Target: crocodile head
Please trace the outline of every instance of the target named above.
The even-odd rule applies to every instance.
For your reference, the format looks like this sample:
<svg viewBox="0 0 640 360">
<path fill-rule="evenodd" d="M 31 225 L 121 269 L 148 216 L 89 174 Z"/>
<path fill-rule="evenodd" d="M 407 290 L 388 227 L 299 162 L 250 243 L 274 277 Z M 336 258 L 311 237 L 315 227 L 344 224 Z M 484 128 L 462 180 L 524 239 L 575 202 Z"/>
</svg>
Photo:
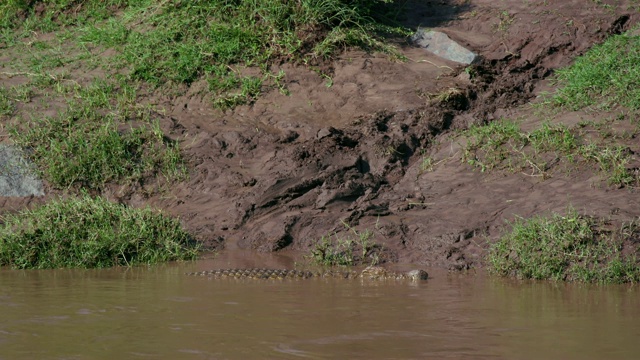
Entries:
<svg viewBox="0 0 640 360">
<path fill-rule="evenodd" d="M 427 280 L 428 278 L 428 274 L 426 271 L 422 270 L 411 270 L 406 274 L 408 278 L 415 281 L 420 280 Z"/>
<path fill-rule="evenodd" d="M 428 273 L 423 270 L 412 270 L 406 273 L 397 273 L 389 271 L 379 266 L 369 266 L 361 272 L 360 277 L 367 279 L 373 279 L 377 280 L 382 279 L 409 279 L 415 281 L 428 279 Z"/>
</svg>

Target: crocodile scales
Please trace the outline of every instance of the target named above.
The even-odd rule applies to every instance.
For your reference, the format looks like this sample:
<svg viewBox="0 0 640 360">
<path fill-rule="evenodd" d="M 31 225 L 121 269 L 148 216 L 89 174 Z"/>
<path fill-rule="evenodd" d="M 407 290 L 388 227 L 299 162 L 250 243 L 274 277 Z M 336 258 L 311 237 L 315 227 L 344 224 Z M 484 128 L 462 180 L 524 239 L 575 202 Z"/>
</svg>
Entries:
<svg viewBox="0 0 640 360">
<path fill-rule="evenodd" d="M 369 279 L 374 280 L 410 280 L 415 281 L 428 279 L 428 273 L 423 270 L 413 270 L 406 272 L 396 272 L 390 271 L 378 266 L 370 266 L 359 272 L 351 270 L 347 271 L 332 270 L 324 271 L 306 271 L 300 270 L 278 269 L 246 268 L 248 269 L 219 269 L 188 273 L 186 275 L 201 276 L 216 278 L 255 279 L 296 279 L 319 278 Z"/>
</svg>

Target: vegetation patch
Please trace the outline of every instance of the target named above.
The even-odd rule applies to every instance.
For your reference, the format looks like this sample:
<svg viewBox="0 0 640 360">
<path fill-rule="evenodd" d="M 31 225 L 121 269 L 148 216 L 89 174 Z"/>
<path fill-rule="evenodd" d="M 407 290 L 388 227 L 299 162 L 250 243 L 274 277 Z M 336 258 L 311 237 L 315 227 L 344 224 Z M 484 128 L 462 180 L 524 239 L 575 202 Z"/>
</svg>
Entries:
<svg viewBox="0 0 640 360">
<path fill-rule="evenodd" d="M 183 179 L 187 174 L 177 143 L 166 139 L 157 122 L 150 121 L 137 126 L 125 125 L 113 114 L 102 114 L 90 107 L 71 109 L 57 117 L 36 119 L 28 123 L 28 127 L 14 126 L 11 130 L 11 135 L 16 143 L 29 151 L 31 159 L 35 161 L 45 178 L 53 185 L 60 188 L 75 186 L 91 189 L 100 189 L 108 182 L 122 183 L 141 182 L 146 178 L 161 174 L 171 181 Z"/>
<path fill-rule="evenodd" d="M 156 86 L 189 85 L 200 80 L 208 81 L 214 107 L 225 108 L 251 102 L 259 95 L 264 84 L 282 88 L 277 75 L 270 73 L 271 65 L 287 61 L 317 66 L 323 59 L 348 46 L 400 55 L 395 49 L 383 41 L 384 36 L 392 34 L 406 36 L 408 31 L 391 25 L 392 21 L 386 14 L 397 13 L 397 5 L 388 0 L 369 1 L 351 0 L 293 1 L 281 0 L 249 1 L 208 0 L 186 1 L 123 1 L 119 0 L 101 1 L 94 0 L 79 2 L 70 0 L 30 1 L 10 0 L 8 4 L 0 5 L 0 33 L 4 43 L 13 46 L 24 46 L 17 38 L 31 36 L 31 31 L 46 32 L 64 28 L 60 33 L 63 38 L 76 40 L 77 49 L 61 51 L 60 47 L 39 41 L 28 41 L 30 52 L 42 52 L 50 55 L 36 62 L 51 68 L 59 68 L 79 60 L 100 63 L 109 72 L 126 73 L 130 80 L 139 81 Z M 260 69 L 259 74 L 247 75 L 245 69 L 250 67 Z M 105 48 L 116 50 L 106 59 L 102 59 Z M 42 65 L 30 64 L 31 72 L 35 66 L 42 70 Z"/>
<path fill-rule="evenodd" d="M 363 264 L 372 265 L 380 264 L 382 252 L 381 246 L 373 241 L 374 232 L 370 230 L 358 231 L 347 224 L 344 224 L 348 231 L 347 235 L 340 235 L 336 234 L 323 236 L 314 244 L 307 258 L 311 260 L 314 264 L 324 266 L 351 266 Z"/>
<path fill-rule="evenodd" d="M 602 44 L 595 46 L 585 54 L 577 59 L 573 65 L 557 71 L 557 81 L 559 88 L 556 93 L 552 96 L 551 101 L 554 105 L 565 107 L 576 110 L 591 106 L 600 109 L 612 108 L 619 105 L 634 110 L 640 110 L 640 57 L 640 36 L 630 36 L 626 34 L 612 36 Z"/>
<path fill-rule="evenodd" d="M 11 99 L 9 91 L 7 89 L 0 87 L 0 120 L 13 114 L 15 108 L 14 101 Z"/>
<path fill-rule="evenodd" d="M 613 283 L 640 282 L 640 262 L 637 256 L 639 248 L 640 228 L 637 223 L 627 224 L 618 229 L 612 229 L 607 221 L 580 215 L 570 208 L 565 216 L 554 214 L 549 217 L 535 217 L 531 219 L 518 219 L 513 222 L 511 231 L 503 236 L 490 249 L 488 259 L 491 272 L 503 276 L 513 276 L 524 279 L 529 279 Z"/>
<path fill-rule="evenodd" d="M 194 259 L 197 254 L 198 246 L 182 228 L 178 220 L 170 218 L 149 209 L 135 209 L 112 203 L 102 198 L 93 198 L 86 196 L 54 201 L 30 211 L 23 211 L 18 214 L 5 215 L 0 230 L 0 266 L 11 266 L 15 268 L 98 268 L 116 266 L 130 266 L 138 264 L 151 264 L 163 261 Z"/>
<path fill-rule="evenodd" d="M 640 174 L 626 167 L 630 160 L 632 153 L 627 146 L 603 139 L 599 141 L 586 137 L 589 127 L 583 126 L 572 128 L 559 124 L 543 123 L 540 127 L 528 132 L 522 131 L 516 121 L 503 119 L 484 125 L 473 126 L 462 133 L 466 140 L 462 153 L 462 160 L 484 172 L 493 169 L 502 169 L 514 172 L 520 171 L 532 176 L 548 177 L 556 164 L 570 165 L 579 161 L 596 164 L 598 168 L 609 184 L 617 186 L 637 186 L 640 182 Z"/>
<path fill-rule="evenodd" d="M 495 168 L 507 168 L 513 170 L 520 170 L 530 166 L 535 173 L 542 174 L 548 168 L 545 160 L 541 155 L 546 152 L 552 153 L 552 160 L 573 151 L 578 147 L 577 139 L 565 126 L 545 124 L 540 128 L 528 133 L 521 131 L 518 122 L 503 119 L 499 121 L 495 121 L 486 125 L 474 126 L 465 131 L 464 135 L 467 141 L 464 148 L 463 160 L 476 167 L 480 168 L 482 172 Z"/>
</svg>

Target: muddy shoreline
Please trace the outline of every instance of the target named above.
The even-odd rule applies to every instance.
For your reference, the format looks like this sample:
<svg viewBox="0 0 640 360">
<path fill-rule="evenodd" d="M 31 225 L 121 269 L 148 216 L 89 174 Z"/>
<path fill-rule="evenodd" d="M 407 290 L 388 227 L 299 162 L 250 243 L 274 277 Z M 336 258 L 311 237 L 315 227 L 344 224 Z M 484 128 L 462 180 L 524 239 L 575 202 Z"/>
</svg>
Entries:
<svg viewBox="0 0 640 360">
<path fill-rule="evenodd" d="M 594 186 L 595 169 L 587 168 L 543 180 L 523 174 L 481 173 L 459 161 L 460 146 L 451 135 L 457 130 L 503 117 L 518 118 L 532 113 L 528 103 L 550 87 L 548 80 L 555 70 L 611 35 L 621 33 L 638 23 L 639 15 L 624 2 L 612 8 L 585 1 L 568 1 L 556 4 L 532 3 L 499 4 L 483 0 L 466 2 L 431 2 L 415 9 L 403 20 L 408 24 L 434 27 L 481 56 L 480 63 L 467 67 L 443 60 L 407 44 L 401 45 L 408 62 L 391 62 L 387 56 L 347 51 L 334 61 L 330 87 L 325 78 L 303 66 L 283 65 L 289 97 L 272 88 L 253 104 L 224 112 L 213 109 L 201 95 L 198 82 L 179 97 L 151 92 L 138 101 L 166 110 L 155 114 L 166 134 L 180 142 L 189 165 L 190 179 L 158 193 L 147 193 L 144 184 L 127 190 L 114 186 L 105 191 L 109 198 L 135 206 L 152 205 L 180 218 L 191 233 L 209 249 L 249 249 L 259 252 L 307 253 L 323 235 L 349 233 L 349 228 L 373 231 L 382 262 L 462 270 L 482 266 L 482 257 L 489 241 L 499 235 L 507 220 L 563 209 L 570 205 L 591 215 L 606 216 L 620 222 L 638 217 L 639 202 L 630 193 L 634 189 L 613 189 L 603 184 Z M 12 210 L 29 204 L 29 199 L 4 200 L 3 209 Z M 426 171 L 422 161 L 427 155 L 438 165 Z"/>
</svg>

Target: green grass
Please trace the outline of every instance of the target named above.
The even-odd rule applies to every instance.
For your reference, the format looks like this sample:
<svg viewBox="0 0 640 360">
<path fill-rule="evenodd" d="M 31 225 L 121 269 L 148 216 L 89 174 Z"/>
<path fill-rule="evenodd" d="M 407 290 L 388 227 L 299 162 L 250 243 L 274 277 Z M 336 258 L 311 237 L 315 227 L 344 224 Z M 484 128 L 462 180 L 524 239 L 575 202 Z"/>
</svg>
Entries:
<svg viewBox="0 0 640 360">
<path fill-rule="evenodd" d="M 7 89 L 0 87 L 0 119 L 7 118 L 11 116 L 15 112 L 15 107 L 14 100 L 11 98 L 10 93 Z"/>
<path fill-rule="evenodd" d="M 33 93 L 29 86 L 18 86 L 7 88 L 0 86 L 0 119 L 5 120 L 9 119 L 17 112 L 18 108 L 18 103 L 25 103 L 30 101 Z"/>
<path fill-rule="evenodd" d="M 529 132 L 521 131 L 519 124 L 514 120 L 502 119 L 485 125 L 474 126 L 463 132 L 463 136 L 466 140 L 463 150 L 462 160 L 473 166 L 480 168 L 482 172 L 496 168 L 508 169 L 512 171 L 523 171 L 528 168 L 535 174 L 542 175 L 547 170 L 549 162 L 557 159 L 562 156 L 567 157 L 572 157 L 579 147 L 578 139 L 567 127 L 557 124 L 544 123 L 539 127 Z"/>
<path fill-rule="evenodd" d="M 91 20 L 94 21 L 104 19 L 110 16 L 120 7 L 126 6 L 130 1 L 124 0 L 116 0 L 86 1 L 80 2 L 73 0 L 54 0 L 38 1 L 16 0 L 4 0 L 0 5 L 0 29 L 11 29 L 22 28 L 27 31 L 47 32 L 56 30 L 63 26 L 68 26 L 84 24 Z M 40 7 L 43 11 L 37 16 Z"/>
<path fill-rule="evenodd" d="M 33 75 L 31 82 L 12 89 L 16 99 L 27 102 L 33 97 L 60 100 L 51 102 L 60 108 L 58 115 L 50 117 L 31 115 L 29 120 L 24 119 L 30 111 L 23 111 L 16 116 L 17 121 L 11 121 L 8 127 L 12 140 L 26 151 L 28 155 L 37 165 L 40 173 L 54 187 L 66 189 L 70 187 L 100 190 L 108 183 L 137 184 L 153 182 L 153 178 L 161 177 L 170 182 L 186 179 L 187 170 L 177 141 L 171 140 L 163 133 L 152 109 L 137 103 L 137 87 L 117 76 L 110 80 L 97 79 L 84 86 L 63 76 L 43 76 Z M 36 114 L 43 109 L 37 108 Z"/>
<path fill-rule="evenodd" d="M 552 104 L 574 110 L 590 107 L 598 109 L 608 109 L 619 105 L 634 110 L 640 110 L 640 36 L 629 36 L 624 34 L 611 36 L 603 44 L 595 46 L 582 56 L 576 59 L 575 63 L 568 67 L 557 71 L 557 83 L 559 88 L 550 100 Z"/>
<path fill-rule="evenodd" d="M 639 174 L 628 169 L 627 165 L 631 159 L 631 155 L 628 147 L 621 145 L 603 146 L 599 146 L 595 144 L 589 144 L 580 148 L 580 155 L 598 164 L 601 173 L 607 174 L 609 184 L 620 186 L 637 186 L 640 182 Z"/>
<path fill-rule="evenodd" d="M 160 174 L 170 181 L 182 180 L 186 175 L 186 169 L 177 143 L 166 139 L 159 127 L 158 123 L 150 120 L 135 127 L 122 123 L 114 114 L 102 114 L 90 107 L 79 107 L 67 111 L 54 118 L 41 118 L 30 121 L 27 126 L 15 126 L 10 129 L 12 138 L 21 147 L 29 150 L 30 157 L 38 166 L 45 178 L 55 187 L 66 188 L 73 186 L 99 190 L 107 183 L 111 182 L 124 184 L 142 181 Z"/>
<path fill-rule="evenodd" d="M 635 186 L 640 184 L 640 176 L 626 168 L 626 164 L 631 160 L 631 153 L 628 147 L 615 142 L 616 139 L 592 139 L 585 136 L 587 129 L 582 127 L 570 128 L 564 125 L 545 122 L 531 131 L 522 131 L 517 121 L 502 119 L 485 125 L 476 125 L 462 132 L 462 137 L 466 140 L 463 146 L 461 160 L 477 168 L 483 172 L 496 169 L 514 172 L 523 172 L 532 176 L 549 177 L 555 164 L 564 164 L 567 168 L 580 161 L 597 165 L 600 172 L 610 185 L 619 186 Z"/>
<path fill-rule="evenodd" d="M 5 215 L 0 230 L 0 266 L 10 266 L 16 268 L 98 268 L 116 266 L 129 266 L 141 264 L 152 264 L 164 261 L 194 259 L 198 249 L 194 242 L 182 228 L 178 220 L 171 218 L 149 209 L 135 209 L 110 202 L 102 198 L 92 198 L 86 195 L 76 198 L 55 200 L 29 211 L 25 210 L 17 214 Z"/>
<path fill-rule="evenodd" d="M 640 263 L 636 255 L 638 250 L 636 244 L 633 252 L 623 255 L 624 241 L 636 239 L 640 233 L 637 224 L 628 224 L 619 229 L 610 230 L 607 221 L 579 215 L 575 210 L 569 209 L 565 215 L 554 214 L 548 217 L 535 217 L 531 219 L 518 219 L 511 223 L 512 230 L 503 236 L 491 247 L 488 257 L 491 272 L 503 276 L 513 276 L 523 279 L 612 283 L 640 282 Z"/>
<path fill-rule="evenodd" d="M 328 267 L 335 266 L 352 266 L 361 264 L 374 265 L 380 263 L 380 246 L 373 241 L 374 232 L 370 230 L 358 231 L 347 224 L 344 224 L 348 231 L 347 235 L 341 235 L 335 234 L 322 236 L 313 246 L 307 258 L 311 260 L 314 264 Z"/>
<path fill-rule="evenodd" d="M 118 0 L 102 1 L 92 0 L 79 3 L 68 0 L 26 2 L 13 0 L 0 6 L 0 34 L 4 34 L 4 42 L 13 46 L 24 46 L 31 57 L 29 71 L 34 73 L 63 67 L 78 61 L 100 62 L 109 73 L 126 73 L 131 80 L 144 82 L 155 87 L 185 85 L 204 80 L 208 82 L 213 105 L 222 109 L 254 101 L 265 87 L 280 87 L 270 69 L 283 61 L 314 65 L 346 47 L 358 47 L 373 51 L 381 51 L 400 56 L 394 48 L 383 41 L 384 36 L 395 35 L 406 36 L 407 30 L 389 25 L 392 21 L 387 14 L 398 11 L 399 6 L 389 1 L 319 0 L 288 1 L 284 0 L 244 1 L 215 0 L 180 2 L 146 0 L 134 2 Z M 40 32 L 59 31 L 58 44 L 30 40 L 27 47 L 15 39 L 31 36 L 33 30 Z M 100 60 L 99 49 L 113 48 L 117 54 L 106 60 Z M 259 68 L 260 75 L 243 75 L 245 68 Z M 7 30 L 13 30 L 14 40 L 7 34 Z"/>
</svg>

